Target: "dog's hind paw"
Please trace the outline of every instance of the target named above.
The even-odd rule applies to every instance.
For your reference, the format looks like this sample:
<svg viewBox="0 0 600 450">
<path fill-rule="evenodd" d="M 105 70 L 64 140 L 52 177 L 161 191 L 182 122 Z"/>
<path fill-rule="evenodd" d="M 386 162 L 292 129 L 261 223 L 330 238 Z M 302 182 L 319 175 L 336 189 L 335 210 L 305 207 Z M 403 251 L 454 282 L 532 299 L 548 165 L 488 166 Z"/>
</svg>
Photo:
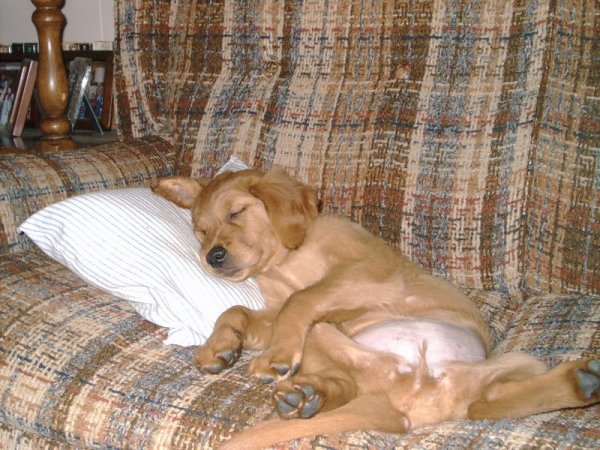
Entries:
<svg viewBox="0 0 600 450">
<path fill-rule="evenodd" d="M 590 399 L 595 395 L 600 396 L 600 360 L 591 360 L 587 362 L 585 369 L 577 369 L 576 373 L 577 381 L 585 399 Z"/>
<path fill-rule="evenodd" d="M 295 384 L 287 389 L 283 389 L 283 387 L 278 386 L 273 395 L 274 403 L 277 414 L 283 419 L 300 418 L 306 419 L 315 415 L 320 409 L 323 403 L 322 395 L 311 384 Z"/>
</svg>

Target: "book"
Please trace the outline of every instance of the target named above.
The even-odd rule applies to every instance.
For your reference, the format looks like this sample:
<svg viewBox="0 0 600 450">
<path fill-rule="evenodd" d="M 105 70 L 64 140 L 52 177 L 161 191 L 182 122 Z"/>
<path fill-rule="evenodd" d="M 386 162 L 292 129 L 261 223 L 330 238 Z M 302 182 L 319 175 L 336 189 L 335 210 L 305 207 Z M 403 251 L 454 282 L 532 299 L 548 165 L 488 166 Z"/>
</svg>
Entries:
<svg viewBox="0 0 600 450">
<path fill-rule="evenodd" d="M 12 129 L 14 125 L 18 109 L 18 106 L 23 93 L 23 91 L 28 70 L 29 69 L 27 64 L 21 64 L 21 73 L 19 78 L 19 82 L 17 88 L 16 94 L 15 94 L 13 107 L 10 113 L 9 120 L 9 127 L 12 134 Z"/>
<path fill-rule="evenodd" d="M 38 62 L 34 60 L 29 60 L 27 59 L 23 61 L 23 65 L 28 67 L 27 72 L 23 85 L 23 89 L 20 100 L 15 106 L 17 109 L 12 131 L 12 136 L 21 136 L 24 128 L 29 108 L 32 98 L 37 76 Z"/>
</svg>

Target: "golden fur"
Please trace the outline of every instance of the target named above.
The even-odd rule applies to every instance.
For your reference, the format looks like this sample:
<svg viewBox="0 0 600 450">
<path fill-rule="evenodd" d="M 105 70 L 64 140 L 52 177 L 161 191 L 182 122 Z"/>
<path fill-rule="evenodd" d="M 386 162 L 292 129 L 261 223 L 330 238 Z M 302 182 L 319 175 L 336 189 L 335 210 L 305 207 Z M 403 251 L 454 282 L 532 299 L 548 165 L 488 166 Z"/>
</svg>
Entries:
<svg viewBox="0 0 600 450">
<path fill-rule="evenodd" d="M 428 274 L 380 240 L 347 219 L 317 215 L 317 197 L 311 189 L 276 169 L 267 173 L 251 170 L 223 174 L 206 183 L 178 176 L 160 180 L 153 191 L 192 211 L 194 230 L 202 245 L 201 262 L 213 274 L 236 282 L 254 276 L 266 301 L 265 310 L 253 311 L 238 305 L 221 314 L 208 341 L 196 351 L 196 365 L 205 372 L 216 373 L 234 364 L 243 347 L 264 351 L 250 362 L 249 372 L 265 383 L 276 381 L 273 397 L 276 412 L 287 421 L 270 420 L 238 435 L 225 445 L 231 448 L 257 448 L 299 436 L 363 429 L 404 432 L 415 426 L 452 419 L 517 417 L 561 408 L 586 406 L 600 400 L 600 362 L 584 360 L 563 363 L 550 371 L 531 356 L 513 353 L 473 362 L 459 358 L 443 362 L 435 375 L 429 366 L 427 338 L 420 349 L 420 363 L 412 364 L 394 352 L 363 347 L 351 338 L 383 323 L 393 325 L 432 324 L 467 335 L 474 351 L 489 351 L 488 330 L 473 303 L 450 283 Z"/>
</svg>

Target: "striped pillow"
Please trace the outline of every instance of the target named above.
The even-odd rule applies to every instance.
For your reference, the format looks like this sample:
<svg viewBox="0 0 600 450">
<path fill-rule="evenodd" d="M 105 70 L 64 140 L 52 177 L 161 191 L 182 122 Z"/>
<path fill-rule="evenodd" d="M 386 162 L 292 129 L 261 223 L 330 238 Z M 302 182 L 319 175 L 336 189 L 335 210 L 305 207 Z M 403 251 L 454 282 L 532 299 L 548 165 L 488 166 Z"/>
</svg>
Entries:
<svg viewBox="0 0 600 450">
<path fill-rule="evenodd" d="M 231 306 L 242 305 L 255 309 L 263 307 L 263 300 L 256 283 L 252 279 L 238 284 L 218 279 L 205 272 L 199 262 L 199 245 L 193 234 L 190 211 L 182 209 L 144 188 L 127 188 L 80 195 L 49 206 L 34 214 L 19 227 L 19 231 L 25 233 L 49 256 L 67 267 L 90 284 L 130 302 L 137 312 L 149 321 L 169 329 L 165 344 L 194 345 L 202 344 L 210 334 L 218 315 Z"/>
</svg>

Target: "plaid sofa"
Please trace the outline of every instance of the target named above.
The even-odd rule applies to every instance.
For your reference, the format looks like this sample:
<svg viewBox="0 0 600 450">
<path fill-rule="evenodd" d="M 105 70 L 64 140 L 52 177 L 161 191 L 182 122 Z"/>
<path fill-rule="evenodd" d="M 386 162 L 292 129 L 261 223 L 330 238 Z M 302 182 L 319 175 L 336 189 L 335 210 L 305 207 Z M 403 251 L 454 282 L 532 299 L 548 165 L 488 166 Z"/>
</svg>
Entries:
<svg viewBox="0 0 600 450">
<path fill-rule="evenodd" d="M 192 366 L 193 349 L 162 345 L 166 330 L 142 320 L 127 303 L 89 286 L 41 253 L 16 227 L 32 213 L 56 201 L 85 192 L 145 184 L 170 173 L 209 177 L 232 154 L 263 170 L 276 163 L 318 189 L 326 212 L 351 217 L 431 271 L 458 284 L 476 301 L 491 328 L 495 352 L 526 350 L 550 364 L 600 353 L 600 5 L 584 0 L 419 0 L 191 1 L 116 0 L 116 98 L 120 139 L 117 143 L 70 152 L 0 154 L 0 448 L 61 448 L 138 449 L 211 448 L 271 414 L 270 389 L 251 380 L 244 371 L 252 354 L 245 352 L 239 364 L 217 376 L 204 376 Z M 302 439 L 283 445 L 298 448 L 600 448 L 600 406 L 538 415 L 518 420 L 449 422 L 398 435 L 368 431 Z"/>
</svg>

